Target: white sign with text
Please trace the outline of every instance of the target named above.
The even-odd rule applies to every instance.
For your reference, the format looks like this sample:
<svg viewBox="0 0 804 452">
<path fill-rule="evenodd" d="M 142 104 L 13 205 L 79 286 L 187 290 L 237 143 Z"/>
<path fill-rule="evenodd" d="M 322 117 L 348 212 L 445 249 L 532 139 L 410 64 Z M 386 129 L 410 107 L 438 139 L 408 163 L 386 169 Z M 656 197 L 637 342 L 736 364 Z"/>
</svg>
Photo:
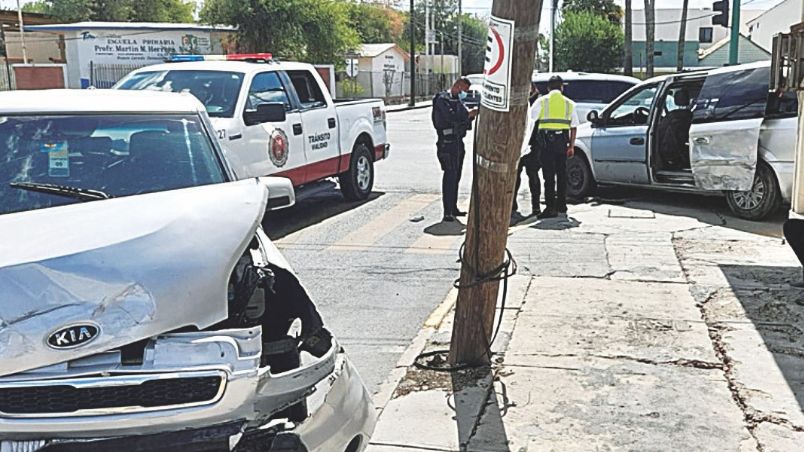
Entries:
<svg viewBox="0 0 804 452">
<path fill-rule="evenodd" d="M 490 20 L 489 30 L 484 68 L 484 81 L 481 102 L 484 107 L 498 111 L 506 112 L 510 110 L 511 88 L 511 80 L 513 41 L 515 22 L 511 20 L 502 19 L 492 16 Z"/>
</svg>

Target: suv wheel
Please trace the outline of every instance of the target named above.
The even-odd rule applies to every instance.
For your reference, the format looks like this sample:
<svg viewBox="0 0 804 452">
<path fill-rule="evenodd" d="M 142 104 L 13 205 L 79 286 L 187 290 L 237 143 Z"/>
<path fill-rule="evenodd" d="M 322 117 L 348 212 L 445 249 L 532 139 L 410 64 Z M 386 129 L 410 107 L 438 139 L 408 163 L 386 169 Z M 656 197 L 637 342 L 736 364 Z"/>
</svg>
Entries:
<svg viewBox="0 0 804 452">
<path fill-rule="evenodd" d="M 373 160 L 368 146 L 363 142 L 355 144 L 351 157 L 349 170 L 339 176 L 340 187 L 343 194 L 346 199 L 352 201 L 366 200 L 373 190 L 374 174 Z"/>
<path fill-rule="evenodd" d="M 765 162 L 760 161 L 757 166 L 753 188 L 749 191 L 732 191 L 726 193 L 727 202 L 731 210 L 737 217 L 755 221 L 762 220 L 772 214 L 778 209 L 781 202 L 781 198 L 779 184 L 772 169 Z"/>
</svg>

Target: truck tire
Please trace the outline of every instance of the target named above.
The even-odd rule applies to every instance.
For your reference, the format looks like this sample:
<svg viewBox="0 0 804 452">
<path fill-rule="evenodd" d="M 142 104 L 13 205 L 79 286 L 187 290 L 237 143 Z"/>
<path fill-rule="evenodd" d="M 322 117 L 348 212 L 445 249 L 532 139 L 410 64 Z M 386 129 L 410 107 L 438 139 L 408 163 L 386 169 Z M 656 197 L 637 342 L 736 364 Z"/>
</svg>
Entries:
<svg viewBox="0 0 804 452">
<path fill-rule="evenodd" d="M 350 201 L 361 201 L 367 199 L 372 192 L 374 179 L 374 172 L 373 159 L 368 145 L 364 142 L 358 142 L 353 149 L 351 156 L 349 170 L 339 176 L 339 180 L 340 188 L 344 197 Z"/>
<path fill-rule="evenodd" d="M 726 199 L 730 209 L 737 217 L 754 221 L 760 221 L 777 211 L 781 203 L 781 197 L 779 184 L 773 171 L 769 165 L 763 161 L 759 161 L 757 167 L 754 183 L 751 191 L 734 191 L 726 193 Z"/>
<path fill-rule="evenodd" d="M 567 161 L 567 197 L 574 200 L 582 200 L 592 193 L 595 187 L 595 183 L 589 162 L 583 152 L 576 149 L 575 156 Z"/>
</svg>

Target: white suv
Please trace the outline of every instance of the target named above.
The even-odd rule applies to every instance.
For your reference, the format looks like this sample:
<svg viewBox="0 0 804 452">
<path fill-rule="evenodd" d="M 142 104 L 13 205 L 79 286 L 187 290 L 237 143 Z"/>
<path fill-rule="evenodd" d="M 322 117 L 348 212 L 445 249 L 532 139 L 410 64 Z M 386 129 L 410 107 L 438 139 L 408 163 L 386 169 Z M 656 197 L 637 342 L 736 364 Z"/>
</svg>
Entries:
<svg viewBox="0 0 804 452">
<path fill-rule="evenodd" d="M 544 73 L 534 72 L 532 80 L 537 86 L 541 94 L 546 94 L 548 81 L 551 77 L 557 75 L 561 77 L 566 85 L 563 93 L 576 104 L 581 121 L 585 123 L 588 112 L 595 110 L 600 110 L 627 90 L 640 83 L 639 79 L 626 76 L 605 74 L 576 72 Z"/>
</svg>

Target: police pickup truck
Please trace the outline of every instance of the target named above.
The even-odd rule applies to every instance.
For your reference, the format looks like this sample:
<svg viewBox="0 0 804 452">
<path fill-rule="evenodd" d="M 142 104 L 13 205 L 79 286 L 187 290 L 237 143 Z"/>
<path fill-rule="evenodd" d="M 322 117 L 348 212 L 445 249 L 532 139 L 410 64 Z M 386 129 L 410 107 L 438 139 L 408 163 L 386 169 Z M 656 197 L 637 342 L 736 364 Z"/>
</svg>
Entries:
<svg viewBox="0 0 804 452">
<path fill-rule="evenodd" d="M 389 148 L 386 137 L 385 107 L 382 100 L 334 101 L 313 65 L 290 62 L 279 62 L 266 53 L 217 56 L 179 55 L 172 57 L 168 63 L 144 67 L 127 75 L 113 88 L 124 90 L 148 90 L 191 93 L 205 105 L 230 164 L 239 179 L 268 175 L 289 177 L 295 187 L 337 176 L 344 196 L 350 200 L 361 200 L 368 197 L 374 187 L 374 162 L 388 156 Z"/>
</svg>

